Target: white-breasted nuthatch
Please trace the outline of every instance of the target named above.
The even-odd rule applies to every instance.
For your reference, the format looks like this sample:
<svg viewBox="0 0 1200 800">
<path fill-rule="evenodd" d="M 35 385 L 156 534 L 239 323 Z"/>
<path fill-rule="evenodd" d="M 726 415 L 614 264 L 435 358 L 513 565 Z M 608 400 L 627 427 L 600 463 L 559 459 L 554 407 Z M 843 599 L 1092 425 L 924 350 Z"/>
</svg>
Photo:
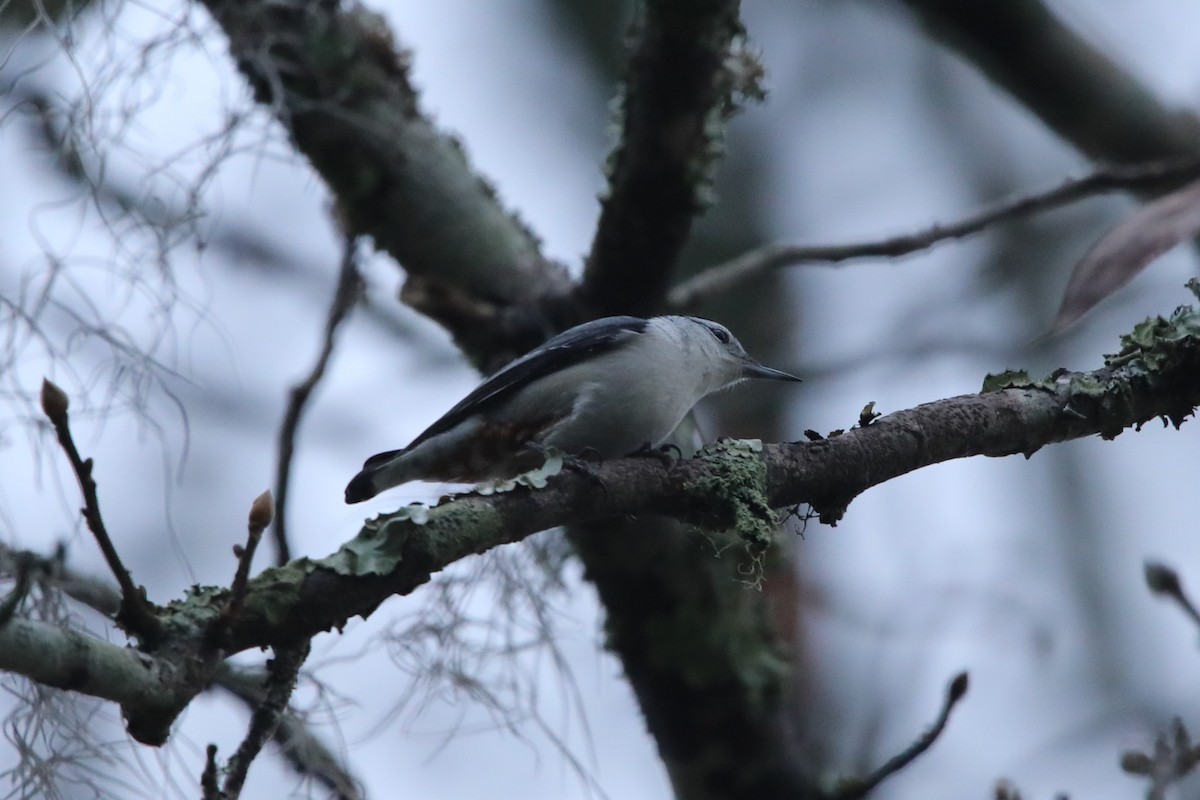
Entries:
<svg viewBox="0 0 1200 800">
<path fill-rule="evenodd" d="M 416 438 L 408 447 L 371 456 L 344 490 L 346 503 L 363 502 L 384 490 L 413 480 L 470 482 L 514 476 L 539 465 L 548 447 L 570 454 L 590 454 L 603 459 L 627 455 L 647 446 L 660 446 L 701 398 L 748 378 L 800 381 L 790 374 L 767 367 L 750 358 L 736 338 L 721 324 L 691 316 L 663 316 L 647 319 L 621 316 L 596 319 L 564 331 L 495 373 Z"/>
</svg>

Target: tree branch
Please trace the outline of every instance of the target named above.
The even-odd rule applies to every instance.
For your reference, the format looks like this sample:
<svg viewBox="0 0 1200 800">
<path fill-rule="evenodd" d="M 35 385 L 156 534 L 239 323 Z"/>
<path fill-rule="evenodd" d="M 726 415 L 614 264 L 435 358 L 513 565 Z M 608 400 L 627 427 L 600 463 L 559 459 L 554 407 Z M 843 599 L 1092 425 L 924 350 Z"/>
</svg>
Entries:
<svg viewBox="0 0 1200 800">
<path fill-rule="evenodd" d="M 1165 108 L 1147 87 L 1056 18 L 1040 0 L 904 0 L 931 32 L 978 67 L 990 79 L 1042 119 L 1045 124 L 1093 160 L 1112 162 L 1136 162 L 1184 156 L 1200 151 L 1200 120 L 1190 114 Z"/>
<path fill-rule="evenodd" d="M 1144 566 L 1144 576 L 1148 586 L 1153 594 L 1175 603 L 1180 609 L 1196 626 L 1200 629 L 1200 611 L 1184 589 L 1177 571 L 1165 564 L 1157 562 L 1147 562 Z"/>
<path fill-rule="evenodd" d="M 858 800 L 871 792 L 889 777 L 898 773 L 927 751 L 936 741 L 945 729 L 952 711 L 965 695 L 968 688 L 968 672 L 960 672 L 949 684 L 937 718 L 932 726 L 901 752 L 891 758 L 863 779 L 849 782 L 832 793 L 828 800 Z"/>
<path fill-rule="evenodd" d="M 284 757 L 298 774 L 311 778 L 327 788 L 340 800 L 363 800 L 357 782 L 333 752 L 323 744 L 295 712 L 287 710 L 281 719 L 273 735 Z M 50 557 L 25 550 L 13 550 L 0 543 L 0 577 L 18 577 L 22 565 L 30 565 L 49 580 L 54 588 L 103 615 L 112 619 L 119 610 L 120 596 L 110 583 L 71 572 L 64 565 L 62 551 Z M 95 691 L 76 690 L 122 703 L 122 697 L 139 695 L 144 691 L 139 688 L 125 694 L 118 684 L 108 688 L 107 671 L 92 669 L 88 664 L 104 660 L 106 644 L 100 643 L 101 656 L 90 659 L 82 655 L 90 650 L 92 639 L 81 633 L 76 633 L 87 645 L 71 649 L 72 664 L 62 669 L 63 674 L 97 674 Z M 265 699 L 265 676 L 251 671 L 235 669 L 226 664 L 220 664 L 213 679 L 213 685 L 227 691 L 254 709 Z M 36 678 L 30 671 L 12 670 Z"/>
<path fill-rule="evenodd" d="M 818 441 L 766 445 L 737 441 L 707 448 L 701 456 L 666 466 L 657 458 L 624 458 L 605 463 L 589 476 L 563 472 L 543 490 L 531 491 L 521 484 L 489 495 L 467 494 L 430 508 L 414 505 L 367 522 L 357 537 L 323 560 L 300 559 L 248 580 L 242 606 L 229 621 L 226 653 L 293 643 L 370 613 L 392 594 L 408 594 L 453 562 L 554 526 L 618 517 L 658 514 L 718 530 L 735 530 L 752 555 L 761 552 L 777 521 L 770 509 L 809 503 L 825 522 L 836 522 L 854 497 L 871 487 L 925 466 L 975 455 L 1029 455 L 1047 444 L 1098 434 L 1107 438 L 1160 417 L 1178 425 L 1200 404 L 1200 311 L 1183 306 L 1168 319 L 1157 318 L 1139 325 L 1102 369 L 1084 373 L 1058 372 L 1039 382 L 1015 372 L 991 378 L 985 392 L 937 401 L 876 419 L 867 425 Z M 187 598 L 163 608 L 164 635 L 154 658 L 41 623 L 13 618 L 0 631 L 0 669 L 120 703 L 135 739 L 161 744 L 177 711 L 209 683 L 218 665 L 200 659 L 207 631 L 229 606 L 231 590 L 195 586 Z M 1189 284 L 1200 295 L 1200 281 Z"/>
<path fill-rule="evenodd" d="M 121 595 L 110 583 L 101 579 L 76 573 L 67 569 L 64 564 L 65 552 L 61 545 L 53 556 L 45 556 L 26 550 L 14 550 L 0 543 L 0 576 L 15 575 L 17 566 L 22 561 L 35 564 L 41 574 L 45 575 L 54 587 L 73 599 L 111 619 L 120 611 Z"/>
<path fill-rule="evenodd" d="M 667 468 L 654 458 L 624 458 L 604 463 L 593 477 L 564 472 L 539 492 L 522 488 L 490 495 L 466 494 L 432 508 L 414 506 L 368 521 L 358 536 L 333 555 L 319 561 L 303 560 L 268 570 L 250 581 L 243 611 L 230 625 L 230 652 L 314 634 L 344 624 L 352 615 L 368 615 L 391 594 L 408 594 L 449 563 L 552 527 L 612 517 L 658 514 L 716 529 L 735 529 L 753 548 L 762 529 L 775 523 L 765 509 L 809 503 L 824 522 L 837 522 L 852 499 L 871 487 L 929 465 L 972 456 L 1030 455 L 1048 444 L 1099 434 L 1107 438 L 1160 417 L 1178 425 L 1200 404 L 1200 339 L 1192 332 L 1200 326 L 1200 313 L 1186 306 L 1170 318 L 1144 322 L 1102 369 L 1079 373 L 1061 371 L 1040 382 L 1016 372 L 993 378 L 988 391 L 933 402 L 878 418 L 869 425 L 818 441 L 754 446 L 731 444 Z M 201 590 L 186 602 L 171 606 L 190 620 L 201 621 L 222 609 L 226 590 Z"/>
<path fill-rule="evenodd" d="M 558 325 L 553 318 L 572 289 L 565 270 L 541 257 L 536 237 L 499 203 L 494 188 L 473 172 L 459 141 L 436 129 L 422 110 L 408 74 L 410 54 L 398 48 L 384 18 L 353 2 L 312 3 L 305 0 L 203 0 L 228 37 L 231 54 L 257 97 L 288 129 L 296 145 L 335 193 L 348 233 L 370 235 L 378 247 L 393 255 L 422 288 L 406 293 L 406 300 L 447 327 L 476 363 L 485 363 L 499 351 L 514 355 L 536 344 Z M 448 307 L 438 304 L 442 287 L 471 301 Z"/>
<path fill-rule="evenodd" d="M 263 700 L 254 708 L 248 732 L 227 766 L 227 772 L 221 796 L 226 800 L 235 800 L 239 797 L 250 766 L 268 739 L 273 738 L 281 719 L 287 711 L 290 698 L 295 688 L 299 672 L 311 649 L 311 642 L 306 639 L 301 642 L 274 647 L 274 657 L 268 664 L 267 681 Z"/>
<path fill-rule="evenodd" d="M 252 562 L 263 532 L 271 522 L 275 512 L 275 504 L 270 492 L 266 491 L 253 501 L 248 517 L 248 531 L 247 542 L 244 547 L 233 547 L 238 563 L 225 606 L 209 628 L 206 638 L 208 648 L 214 650 L 223 650 L 224 638 L 230 622 L 239 612 L 244 602 Z"/>
<path fill-rule="evenodd" d="M 155 642 L 161 632 L 161 624 L 145 597 L 144 590 L 134 584 L 129 572 L 124 566 L 108 534 L 100 512 L 96 484 L 92 476 L 93 464 L 91 459 L 82 459 L 74 443 L 69 426 L 67 395 L 50 381 L 44 379 L 41 394 L 41 406 L 53 425 L 58 440 L 66 455 L 79 484 L 85 503 L 82 513 L 102 552 L 121 590 L 121 605 L 115 620 L 128 630 L 150 643 Z"/>
<path fill-rule="evenodd" d="M 299 775 L 309 778 L 327 789 L 336 800 L 363 800 L 364 796 L 357 781 L 337 756 L 315 735 L 307 724 L 293 711 L 288 708 L 281 716 L 273 735 L 282 755 Z M 227 665 L 218 672 L 217 681 L 220 686 L 245 703 L 252 711 L 262 704 L 266 697 L 265 674 L 233 669 Z"/>
<path fill-rule="evenodd" d="M 177 693 L 177 673 L 182 669 L 167 658 L 148 655 L 130 648 L 116 645 L 48 623 L 14 617 L 0 628 L 0 670 L 22 675 L 45 685 L 112 701 L 118 704 L 131 722 L 131 733 L 142 742 L 161 744 L 166 738 L 166 728 L 157 739 L 142 738 L 134 728 L 132 720 L 142 718 L 162 719 L 173 720 L 195 693 Z"/>
<path fill-rule="evenodd" d="M 775 269 L 805 263 L 837 263 L 860 258 L 899 257 L 930 248 L 945 241 L 969 237 L 994 225 L 1055 208 L 1103 193 L 1134 189 L 1149 190 L 1194 179 L 1200 174 L 1200 158 L 1191 157 L 1129 165 L 1105 165 L 1082 177 L 1068 180 L 1046 191 L 1016 197 L 953 222 L 936 224 L 917 232 L 871 241 L 833 245 L 793 245 L 771 244 L 752 250 L 729 261 L 709 268 L 673 288 L 668 295 L 668 306 L 677 311 L 690 310 L 707 300 L 719 296 L 731 288 Z"/>
<path fill-rule="evenodd" d="M 733 559 L 715 560 L 683 527 L 663 519 L 632 521 L 612 519 L 567 528 L 567 535 L 605 609 L 608 648 L 619 657 L 679 798 L 709 797 L 715 785 L 730 795 L 803 798 L 815 790 L 786 734 L 780 695 L 786 682 L 787 661 L 769 624 L 762 596 L 745 592 Z M 761 66 L 745 41 L 736 0 L 653 0 L 639 5 L 643 17 L 633 26 L 628 67 L 619 103 L 621 139 L 609 159 L 609 186 L 578 296 L 596 314 L 627 313 L 646 315 L 658 312 L 695 219 L 712 201 L 716 167 L 722 153 L 725 122 L 740 99 L 760 97 Z"/>
<path fill-rule="evenodd" d="M 657 0 L 645 3 L 644 16 L 635 26 L 635 39 L 621 101 L 621 140 L 610 158 L 609 188 L 585 270 L 581 294 L 596 314 L 652 314 L 660 305 L 675 264 L 694 219 L 711 201 L 712 173 L 720 153 L 724 118 L 731 107 L 732 78 L 727 66 L 737 37 L 743 35 L 736 0 Z"/>
</svg>

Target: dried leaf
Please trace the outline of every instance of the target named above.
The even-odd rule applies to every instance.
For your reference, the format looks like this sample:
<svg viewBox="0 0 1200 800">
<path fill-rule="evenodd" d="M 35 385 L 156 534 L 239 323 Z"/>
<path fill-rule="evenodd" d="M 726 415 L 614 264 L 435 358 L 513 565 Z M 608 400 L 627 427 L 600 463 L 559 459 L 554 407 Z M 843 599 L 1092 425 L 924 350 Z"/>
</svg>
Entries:
<svg viewBox="0 0 1200 800">
<path fill-rule="evenodd" d="M 1077 263 L 1070 278 L 1053 328 L 1055 332 L 1061 331 L 1075 322 L 1099 302 L 1125 285 L 1152 261 L 1175 246 L 1200 234 L 1200 180 L 1149 203 L 1113 228 Z"/>
</svg>

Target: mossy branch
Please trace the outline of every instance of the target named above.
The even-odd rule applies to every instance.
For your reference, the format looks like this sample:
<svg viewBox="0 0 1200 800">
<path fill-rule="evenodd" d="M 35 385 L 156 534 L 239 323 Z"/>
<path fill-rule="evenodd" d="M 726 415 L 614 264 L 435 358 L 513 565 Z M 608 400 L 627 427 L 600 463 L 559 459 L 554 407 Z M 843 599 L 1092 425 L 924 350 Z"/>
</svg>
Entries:
<svg viewBox="0 0 1200 800">
<path fill-rule="evenodd" d="M 604 463 L 591 475 L 563 472 L 538 489 L 517 481 L 505 491 L 454 496 L 433 507 L 413 505 L 368 521 L 356 537 L 326 559 L 300 559 L 246 581 L 240 604 L 230 615 L 230 589 L 200 586 L 160 611 L 162 628 L 152 657 L 39 623 L 12 618 L 0 628 L 0 669 L 120 703 L 136 739 L 150 743 L 164 742 L 173 716 L 207 685 L 217 664 L 198 659 L 212 625 L 221 620 L 226 655 L 255 647 L 288 645 L 370 613 L 391 595 L 409 593 L 457 560 L 556 526 L 622 516 L 656 514 L 711 528 L 734 529 L 753 556 L 760 551 L 768 510 L 808 503 L 825 522 L 837 522 L 852 499 L 871 487 L 925 466 L 967 456 L 1031 455 L 1045 445 L 1095 435 L 1110 438 L 1159 418 L 1178 427 L 1200 404 L 1200 312 L 1186 305 L 1167 318 L 1154 318 L 1134 328 L 1102 368 L 1089 372 L 1058 371 L 1041 381 L 1017 371 L 990 378 L 984 392 L 937 401 L 878 418 L 864 417 L 865 425 L 817 441 L 770 444 L 732 442 L 709 448 L 694 458 L 665 465 L 658 457 L 631 457 Z M 1189 284 L 1200 295 L 1200 281 Z"/>
<path fill-rule="evenodd" d="M 656 514 L 711 528 L 736 528 L 747 541 L 758 542 L 760 510 L 810 504 L 824 522 L 836 523 L 852 499 L 872 487 L 925 466 L 969 456 L 1031 455 L 1045 445 L 1098 434 L 1106 438 L 1159 418 L 1177 426 L 1200 404 L 1200 312 L 1185 306 L 1170 317 L 1148 320 L 1123 339 L 1121 351 L 1107 358 L 1105 367 L 1091 372 L 1059 371 L 1038 382 L 1013 372 L 990 384 L 984 392 L 941 400 L 874 419 L 869 425 L 816 441 L 719 448 L 666 467 L 658 458 L 624 458 L 602 464 L 593 477 L 564 472 L 537 491 L 521 486 L 501 493 L 459 495 L 431 508 L 417 505 L 368 521 L 358 535 L 335 554 L 320 560 L 302 559 L 266 572 L 249 582 L 243 609 L 230 625 L 229 652 L 286 641 L 343 625 L 353 616 L 369 614 L 391 594 L 408 594 L 452 562 L 552 527 L 619 516 Z M 168 625 L 181 631 L 205 623 L 224 606 L 226 589 L 202 589 L 167 608 Z M 714 480 L 727 487 L 724 503 L 711 498 Z M 707 502 L 696 502 L 698 487 L 705 487 Z M 741 469 L 728 467 L 733 450 Z"/>
</svg>

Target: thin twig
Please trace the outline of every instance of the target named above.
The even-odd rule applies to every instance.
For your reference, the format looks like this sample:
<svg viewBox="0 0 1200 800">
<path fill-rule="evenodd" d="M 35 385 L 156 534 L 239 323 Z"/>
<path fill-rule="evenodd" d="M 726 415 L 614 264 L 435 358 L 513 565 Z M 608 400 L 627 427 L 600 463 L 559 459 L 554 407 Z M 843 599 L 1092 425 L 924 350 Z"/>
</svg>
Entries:
<svg viewBox="0 0 1200 800">
<path fill-rule="evenodd" d="M 264 530 L 270 525 L 275 513 L 275 503 L 269 490 L 260 495 L 253 501 L 248 517 L 248 536 L 246 546 L 233 548 L 238 560 L 238 565 L 231 586 L 229 596 L 221 612 L 213 621 L 207 633 L 208 644 L 214 648 L 220 648 L 231 623 L 241 609 L 245 599 L 251 564 Z"/>
<path fill-rule="evenodd" d="M 130 631 L 149 643 L 155 641 L 161 633 L 161 623 L 145 596 L 144 588 L 135 586 L 130 574 L 123 564 L 108 534 L 100 512 L 96 483 L 92 476 L 93 459 L 82 459 L 73 440 L 69 426 L 68 415 L 68 396 L 58 387 L 44 378 L 41 394 L 42 408 L 53 425 L 59 442 L 67 456 L 81 489 L 85 503 L 82 513 L 102 552 L 121 590 L 121 602 L 116 621 Z"/>
<path fill-rule="evenodd" d="M 856 800 L 865 796 L 886 779 L 902 770 L 930 748 L 944 730 L 953 709 L 966 693 L 969 681 L 967 672 L 960 672 L 949 684 L 939 715 L 932 727 L 906 748 L 863 779 L 848 783 L 831 794 L 831 800 Z"/>
<path fill-rule="evenodd" d="M 777 268 L 805 263 L 835 263 L 867 257 L 898 257 L 926 249 L 944 241 L 963 238 L 980 232 L 993 225 L 1072 203 L 1101 193 L 1147 187 L 1200 176 L 1200 158 L 1189 157 L 1130 165 L 1105 165 L 1083 177 L 1067 180 L 1050 190 L 1016 197 L 951 223 L 933 225 L 917 232 L 873 241 L 833 245 L 804 246 L 772 244 L 755 249 L 724 263 L 716 265 L 677 285 L 668 293 L 668 304 L 673 310 L 690 309 L 738 284 Z"/>
<path fill-rule="evenodd" d="M 236 800 L 244 784 L 249 767 L 267 740 L 273 736 L 286 710 L 297 681 L 299 671 L 310 651 L 310 639 L 292 645 L 274 647 L 274 657 L 268 664 L 268 677 L 265 697 L 252 714 L 250 726 L 245 738 L 227 764 L 227 773 L 223 787 L 222 797 L 226 800 Z"/>
<path fill-rule="evenodd" d="M 273 535 L 276 546 L 277 563 L 281 565 L 290 561 L 290 548 L 287 535 L 286 512 L 291 469 L 294 453 L 297 430 L 308 400 L 316 386 L 323 377 L 333 350 L 336 331 L 358 299 L 362 290 L 362 279 L 358 269 L 356 238 L 347 234 L 334 297 L 329 308 L 325 325 L 321 351 L 307 378 L 291 389 L 288 404 L 279 434 L 279 452 L 275 491 L 277 512 Z"/>
<path fill-rule="evenodd" d="M 346 766 L 312 731 L 303 719 L 294 710 L 288 709 L 283 713 L 273 736 L 281 754 L 298 774 L 310 778 L 330 791 L 331 795 L 338 800 L 362 800 L 364 795 L 357 781 Z M 260 672 L 235 669 L 225 664 L 214 679 L 219 685 L 254 709 L 261 705 L 266 695 L 264 676 Z"/>
</svg>

